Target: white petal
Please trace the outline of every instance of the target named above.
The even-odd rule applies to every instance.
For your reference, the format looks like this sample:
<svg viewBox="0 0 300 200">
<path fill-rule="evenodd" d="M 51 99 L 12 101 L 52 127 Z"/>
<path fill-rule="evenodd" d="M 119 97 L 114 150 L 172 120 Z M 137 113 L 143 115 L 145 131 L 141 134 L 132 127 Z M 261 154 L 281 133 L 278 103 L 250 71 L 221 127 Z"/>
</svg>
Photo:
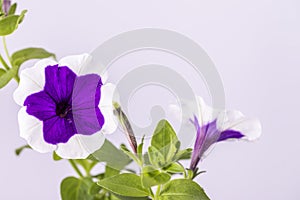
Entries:
<svg viewBox="0 0 300 200">
<path fill-rule="evenodd" d="M 99 105 L 101 113 L 103 114 L 105 122 L 101 130 L 102 133 L 104 134 L 108 134 L 112 133 L 117 129 L 118 123 L 116 116 L 114 115 L 113 98 L 113 97 L 116 87 L 112 84 L 109 83 L 104 85 L 101 88 L 101 97 Z"/>
<path fill-rule="evenodd" d="M 84 159 L 86 158 L 100 148 L 103 144 L 105 140 L 105 139 L 104 135 L 100 132 L 98 132 L 92 135 L 83 135 L 77 134 L 70 138 L 68 142 L 64 144 L 63 143 L 59 144 L 57 149 L 56 152 L 60 157 L 67 159 Z"/>
<path fill-rule="evenodd" d="M 51 152 L 52 151 L 56 149 L 56 145 L 51 145 L 53 144 L 46 143 L 43 137 L 43 123 L 33 116 L 27 114 L 26 109 L 26 107 L 22 107 L 19 112 L 18 114 L 18 118 L 20 131 L 20 136 L 25 139 L 30 146 L 35 150 L 41 153 Z"/>
<path fill-rule="evenodd" d="M 204 125 L 214 120 L 219 111 L 215 110 L 207 105 L 206 104 L 203 99 L 199 96 L 197 96 L 196 99 L 197 103 L 190 101 L 192 100 L 181 100 L 181 105 L 177 105 L 173 104 L 169 105 L 169 112 L 173 114 L 175 117 L 175 119 L 181 122 L 185 125 L 187 123 L 191 124 L 190 123 L 190 119 L 193 119 L 193 114 L 194 116 L 195 114 L 198 119 L 200 126 Z"/>
<path fill-rule="evenodd" d="M 245 135 L 245 139 L 250 141 L 258 139 L 261 135 L 262 129 L 260 121 L 256 119 L 246 118 L 241 112 L 237 111 L 224 111 L 219 114 L 217 121 L 217 125 L 218 129 L 222 131 L 225 130 L 233 130 L 238 131 L 242 134 Z"/>
<path fill-rule="evenodd" d="M 80 55 L 74 55 L 65 57 L 60 60 L 59 63 L 60 66 L 65 66 L 69 67 L 72 71 L 78 75 L 82 75 L 82 72 L 85 67 L 91 60 L 92 59 L 90 55 L 88 54 L 82 54 Z"/>
<path fill-rule="evenodd" d="M 20 74 L 20 82 L 18 87 L 15 91 L 13 95 L 14 99 L 16 103 L 22 106 L 25 100 L 29 95 L 40 91 L 44 89 L 43 88 L 45 83 L 45 68 L 50 65 L 54 65 L 57 64 L 53 59 L 49 58 L 45 59 L 43 59 L 37 62 L 33 67 L 22 70 Z"/>
<path fill-rule="evenodd" d="M 199 121 L 200 127 L 201 125 L 205 125 L 210 122 L 211 122 L 216 119 L 216 117 L 219 111 L 207 105 L 206 104 L 203 99 L 202 97 L 198 96 L 197 95 L 198 111 L 198 116 L 197 116 Z"/>
</svg>

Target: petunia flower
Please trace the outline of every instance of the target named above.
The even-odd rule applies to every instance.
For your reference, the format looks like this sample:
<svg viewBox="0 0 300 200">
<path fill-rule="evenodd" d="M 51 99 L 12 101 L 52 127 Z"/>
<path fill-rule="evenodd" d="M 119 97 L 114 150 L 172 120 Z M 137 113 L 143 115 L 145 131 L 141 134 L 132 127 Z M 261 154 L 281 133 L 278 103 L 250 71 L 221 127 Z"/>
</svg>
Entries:
<svg viewBox="0 0 300 200">
<path fill-rule="evenodd" d="M 115 130 L 117 126 L 114 119 L 113 111 L 112 98 L 114 87 L 112 84 L 103 84 L 104 80 L 97 74 L 82 74 L 84 67 L 91 61 L 91 57 L 87 53 L 82 55 L 72 56 L 65 57 L 58 62 L 50 58 L 41 60 L 35 64 L 32 68 L 24 69 L 20 75 L 20 82 L 19 86 L 14 93 L 14 100 L 22 107 L 18 114 L 18 118 L 20 130 L 20 136 L 25 139 L 32 148 L 37 151 L 43 153 L 54 151 L 61 157 L 69 159 L 78 159 L 85 158 L 92 153 L 101 147 L 104 142 L 105 138 L 103 134 L 111 133 Z"/>
<path fill-rule="evenodd" d="M 228 140 L 242 139 L 250 141 L 254 140 L 260 137 L 261 133 L 261 125 L 259 121 L 255 119 L 246 118 L 241 112 L 237 111 L 218 111 L 206 105 L 202 98 L 198 96 L 197 100 L 199 107 L 199 112 L 198 116 L 194 116 L 194 119 L 190 121 L 194 124 L 197 134 L 191 161 L 190 169 L 194 171 L 197 169 L 198 164 L 210 147 L 211 148 L 216 143 Z"/>
</svg>

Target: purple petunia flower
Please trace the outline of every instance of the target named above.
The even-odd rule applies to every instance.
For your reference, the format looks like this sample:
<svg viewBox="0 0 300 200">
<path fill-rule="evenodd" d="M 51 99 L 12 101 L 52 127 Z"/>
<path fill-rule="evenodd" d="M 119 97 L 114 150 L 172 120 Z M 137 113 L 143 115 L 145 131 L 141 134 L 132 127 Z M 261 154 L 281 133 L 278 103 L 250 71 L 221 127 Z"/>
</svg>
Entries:
<svg viewBox="0 0 300 200">
<path fill-rule="evenodd" d="M 250 119 L 245 117 L 241 112 L 237 111 L 217 111 L 206 105 L 202 98 L 200 97 L 197 99 L 200 110 L 199 116 L 194 116 L 194 120 L 191 120 L 195 127 L 197 132 L 197 134 L 191 161 L 190 168 L 191 170 L 195 171 L 199 162 L 203 157 L 205 153 L 210 148 L 216 143 L 227 140 L 232 139 L 245 139 L 250 141 L 259 138 L 261 134 L 261 126 L 260 122 L 256 119 Z"/>
<path fill-rule="evenodd" d="M 19 105 L 24 106 L 19 112 L 18 118 L 20 127 L 20 135 L 27 140 L 28 144 L 34 149 L 40 152 L 49 152 L 55 150 L 58 155 L 64 158 L 73 159 L 85 158 L 89 155 L 101 147 L 105 138 L 103 134 L 114 132 L 116 126 L 113 114 L 112 96 L 114 88 L 111 84 L 103 84 L 100 76 L 96 74 L 89 74 L 81 75 L 81 70 L 91 59 L 89 55 L 85 54 L 77 56 L 71 56 L 64 58 L 57 63 L 51 59 L 45 59 L 40 61 L 33 67 L 22 71 L 20 77 L 21 79 L 20 84 L 14 94 L 14 99 Z"/>
</svg>

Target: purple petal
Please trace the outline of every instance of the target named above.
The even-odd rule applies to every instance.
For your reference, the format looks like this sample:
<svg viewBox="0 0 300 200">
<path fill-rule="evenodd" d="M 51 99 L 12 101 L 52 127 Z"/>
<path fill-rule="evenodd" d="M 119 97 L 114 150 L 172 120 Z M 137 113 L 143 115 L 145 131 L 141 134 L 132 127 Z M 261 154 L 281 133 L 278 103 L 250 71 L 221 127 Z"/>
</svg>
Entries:
<svg viewBox="0 0 300 200">
<path fill-rule="evenodd" d="M 220 136 L 220 133 L 217 128 L 216 120 L 205 125 L 201 127 L 198 121 L 197 117 L 194 117 L 194 121 L 193 122 L 196 128 L 197 132 L 197 137 L 195 143 L 190 166 L 190 169 L 195 170 L 204 153 L 208 150 L 210 146 L 217 142 Z"/>
<path fill-rule="evenodd" d="M 76 79 L 73 92 L 72 101 L 72 106 L 74 122 L 77 130 L 79 134 L 90 135 L 99 131 L 102 127 L 104 123 L 104 118 L 98 106 L 100 101 L 101 95 L 101 88 L 102 84 L 101 77 L 95 74 L 88 74 L 90 75 L 81 76 Z"/>
<path fill-rule="evenodd" d="M 239 139 L 245 136 L 238 131 L 230 130 L 226 130 L 222 132 L 221 132 L 220 136 L 218 140 L 218 142 L 223 141 L 229 139 Z"/>
<path fill-rule="evenodd" d="M 49 143 L 51 144 L 66 143 L 72 136 L 76 134 L 76 130 L 73 123 L 71 114 L 66 118 L 54 117 L 43 122 L 43 126 L 44 140 Z"/>
<path fill-rule="evenodd" d="M 56 111 L 55 113 L 56 107 L 56 105 L 54 101 L 48 94 L 43 91 L 37 93 L 35 93 L 29 96 L 25 99 L 24 106 L 27 106 L 27 110 L 26 108 L 27 113 L 34 116 L 40 120 L 45 120 L 56 116 Z"/>
<path fill-rule="evenodd" d="M 60 67 L 57 65 L 53 65 L 55 66 L 50 66 L 46 67 L 45 71 L 45 75 L 46 79 L 44 90 L 46 92 L 54 99 L 56 103 L 70 100 L 72 93 L 76 76 L 76 74 L 71 70 L 67 67 Z"/>
</svg>

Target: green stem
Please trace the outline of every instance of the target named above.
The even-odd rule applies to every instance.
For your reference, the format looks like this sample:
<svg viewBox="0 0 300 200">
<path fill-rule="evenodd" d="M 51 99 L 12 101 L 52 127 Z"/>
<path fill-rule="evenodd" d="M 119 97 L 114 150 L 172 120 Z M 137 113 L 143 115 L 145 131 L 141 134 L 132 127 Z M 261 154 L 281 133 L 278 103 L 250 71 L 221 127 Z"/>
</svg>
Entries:
<svg viewBox="0 0 300 200">
<path fill-rule="evenodd" d="M 186 170 L 183 165 L 179 162 L 177 162 L 181 167 L 183 171 L 184 179 L 187 179 L 188 178 Z"/>
<path fill-rule="evenodd" d="M 72 161 L 71 158 L 69 161 L 74 170 L 76 171 L 78 175 L 82 178 L 85 177 L 83 175 L 75 163 L 73 159 Z"/>
<path fill-rule="evenodd" d="M 158 185 L 158 187 L 156 191 L 155 198 L 155 200 L 158 200 L 159 198 L 159 197 L 161 190 L 161 185 Z"/>
<path fill-rule="evenodd" d="M 9 70 L 10 68 L 8 65 L 5 61 L 1 54 L 0 55 L 0 61 L 6 70 Z"/>
<path fill-rule="evenodd" d="M 12 65 L 11 60 L 11 58 L 8 51 L 6 40 L 5 36 L 3 36 L 2 39 L 3 44 L 6 55 L 11 65 Z"/>
</svg>

